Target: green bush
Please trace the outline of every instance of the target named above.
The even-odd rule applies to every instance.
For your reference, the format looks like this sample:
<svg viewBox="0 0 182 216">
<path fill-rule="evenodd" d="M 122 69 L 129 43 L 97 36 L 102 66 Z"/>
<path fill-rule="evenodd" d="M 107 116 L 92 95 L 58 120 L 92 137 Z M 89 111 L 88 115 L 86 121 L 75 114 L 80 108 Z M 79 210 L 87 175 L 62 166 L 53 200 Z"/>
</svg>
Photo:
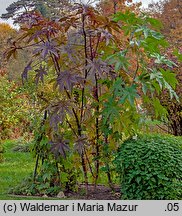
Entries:
<svg viewBox="0 0 182 216">
<path fill-rule="evenodd" d="M 21 183 L 14 188 L 12 188 L 9 190 L 9 194 L 21 195 L 32 196 L 41 196 L 45 195 L 54 196 L 60 192 L 61 191 L 61 187 L 57 186 L 53 186 L 51 187 L 49 183 L 44 181 L 43 180 L 41 176 L 38 176 L 38 177 L 35 182 L 32 180 L 32 176 L 28 176 L 30 177 L 25 178 Z"/>
<path fill-rule="evenodd" d="M 121 189 L 121 198 L 130 200 L 135 199 L 141 200 L 148 199 L 156 200 L 167 199 L 182 199 L 182 138 L 180 137 L 167 136 L 157 135 L 143 135 L 134 140 L 135 139 L 129 139 L 124 142 L 119 149 L 114 162 L 116 166 L 116 170 L 119 175 L 120 179 Z"/>
</svg>

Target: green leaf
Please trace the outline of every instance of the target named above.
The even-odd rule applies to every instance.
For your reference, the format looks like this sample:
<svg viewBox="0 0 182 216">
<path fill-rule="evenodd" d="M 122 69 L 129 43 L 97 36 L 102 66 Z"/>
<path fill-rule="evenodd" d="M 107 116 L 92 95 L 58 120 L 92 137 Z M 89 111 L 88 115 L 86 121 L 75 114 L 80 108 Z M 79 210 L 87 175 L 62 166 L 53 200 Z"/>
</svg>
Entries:
<svg viewBox="0 0 182 216">
<path fill-rule="evenodd" d="M 158 83 L 161 89 L 163 88 L 163 78 L 161 72 L 158 72 L 157 69 L 153 69 L 152 71 L 151 69 L 150 79 L 152 80 L 156 80 Z"/>
<path fill-rule="evenodd" d="M 120 98 L 119 103 L 123 104 L 127 99 L 132 107 L 133 105 L 134 107 L 134 100 L 140 96 L 137 94 L 136 84 L 131 85 L 133 86 L 125 87 L 123 90 L 122 97 Z"/>
<path fill-rule="evenodd" d="M 112 88 L 111 86 L 111 91 L 115 94 L 113 95 L 121 96 L 123 91 L 123 89 L 125 85 L 125 84 L 121 77 L 118 77 L 115 82 L 114 81 Z"/>
<path fill-rule="evenodd" d="M 135 13 L 128 11 L 124 12 L 126 13 L 119 12 L 115 14 L 114 13 L 113 20 L 113 21 L 117 22 L 120 21 L 124 21 L 126 23 L 130 24 L 134 24 L 139 20 L 141 20 L 136 17 Z"/>
<path fill-rule="evenodd" d="M 165 38 L 164 37 L 162 34 L 153 30 L 150 30 L 150 33 L 152 37 L 158 40 Z"/>
<path fill-rule="evenodd" d="M 139 175 L 136 179 L 136 181 L 139 185 L 141 181 L 141 177 Z"/>
<path fill-rule="evenodd" d="M 110 56 L 105 60 L 108 61 L 109 64 L 115 64 L 115 71 L 119 71 L 121 68 L 125 70 L 126 71 L 128 70 L 129 62 L 128 63 L 128 58 L 126 56 L 127 51 L 126 50 L 122 50 L 124 51 L 121 51 Z"/>
<path fill-rule="evenodd" d="M 146 19 L 147 23 L 148 22 L 154 27 L 158 28 L 159 26 L 159 28 L 162 27 L 162 23 L 158 20 L 154 18 L 148 17 Z"/>
<path fill-rule="evenodd" d="M 182 55 L 178 49 L 175 49 L 173 53 L 178 59 L 181 63 L 182 61 Z"/>
<path fill-rule="evenodd" d="M 172 87 L 172 86 L 176 86 L 176 82 L 177 82 L 174 77 L 173 73 L 169 73 L 169 70 L 164 76 L 165 71 L 162 69 L 161 68 L 159 72 L 157 69 L 153 69 L 152 71 L 151 69 L 150 79 L 153 80 L 155 80 L 152 83 L 155 88 L 159 94 L 160 91 L 157 84 L 158 82 L 159 85 L 161 90 L 163 89 L 167 89 L 169 92 L 171 100 L 174 96 L 178 102 L 179 100 L 179 98 L 176 93 Z M 168 81 L 169 77 L 171 79 L 173 79 Z M 157 83 L 156 83 L 155 81 L 157 81 Z"/>
<path fill-rule="evenodd" d="M 110 96 L 108 99 L 108 101 L 104 103 L 103 116 L 103 123 L 106 124 L 109 120 L 111 124 L 113 122 L 115 122 L 113 121 L 117 118 L 120 118 L 120 109 L 121 109 L 118 105 L 118 104 L 113 97 Z"/>
<path fill-rule="evenodd" d="M 148 88 L 146 84 L 144 83 L 142 86 L 142 90 L 145 95 L 147 94 L 147 92 Z"/>
<path fill-rule="evenodd" d="M 62 172 L 61 175 L 61 182 L 67 182 L 68 180 L 69 174 L 65 172 Z"/>
<path fill-rule="evenodd" d="M 169 84 L 165 81 L 164 82 L 164 86 L 169 92 L 171 100 L 174 96 L 175 98 L 179 103 L 179 98 L 177 94 L 176 93 Z"/>
<path fill-rule="evenodd" d="M 169 70 L 165 70 L 161 68 L 160 67 L 161 74 L 162 72 L 163 77 L 166 81 L 167 82 L 171 85 L 173 89 L 175 89 L 177 84 L 178 84 L 178 82 L 176 78 L 176 74 L 172 72 Z"/>
<path fill-rule="evenodd" d="M 155 112 L 156 117 L 160 117 L 167 118 L 168 113 L 166 109 L 162 106 L 158 98 L 154 98 L 152 102 L 153 102 L 153 104 Z"/>
<path fill-rule="evenodd" d="M 50 180 L 51 174 L 52 173 L 45 173 L 42 178 L 43 178 L 44 181 L 49 180 Z"/>
<path fill-rule="evenodd" d="M 178 67 L 174 62 L 168 59 L 164 56 L 159 54 L 160 53 L 155 53 L 151 54 L 151 57 L 155 58 L 155 63 L 158 64 L 165 64 L 170 67 L 176 66 L 177 67 Z"/>
</svg>

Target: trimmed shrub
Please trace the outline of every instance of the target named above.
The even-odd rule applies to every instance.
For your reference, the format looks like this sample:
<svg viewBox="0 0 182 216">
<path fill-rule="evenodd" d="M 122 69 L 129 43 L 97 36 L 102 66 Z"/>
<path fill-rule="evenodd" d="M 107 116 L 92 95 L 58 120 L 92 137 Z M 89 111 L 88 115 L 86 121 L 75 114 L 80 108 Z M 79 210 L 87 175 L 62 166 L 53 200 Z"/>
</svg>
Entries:
<svg viewBox="0 0 182 216">
<path fill-rule="evenodd" d="M 120 178 L 121 192 L 121 199 L 126 199 L 130 200 L 135 199 L 142 200 L 146 199 L 157 200 L 161 200 L 182 199 L 182 138 L 180 137 L 167 136 L 157 135 L 145 135 L 139 136 L 136 140 L 132 139 L 129 139 L 124 142 L 119 149 L 114 162 L 116 166 L 116 170 Z"/>
</svg>

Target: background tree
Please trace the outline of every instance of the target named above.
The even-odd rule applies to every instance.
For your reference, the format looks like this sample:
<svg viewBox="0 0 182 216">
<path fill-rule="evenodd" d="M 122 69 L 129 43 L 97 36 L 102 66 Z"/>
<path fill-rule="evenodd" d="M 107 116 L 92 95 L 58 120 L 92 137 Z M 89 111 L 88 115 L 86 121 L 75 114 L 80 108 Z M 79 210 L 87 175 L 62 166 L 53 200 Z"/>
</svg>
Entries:
<svg viewBox="0 0 182 216">
<path fill-rule="evenodd" d="M 133 3 L 132 0 L 102 0 L 97 4 L 97 8 L 106 16 L 110 16 L 114 13 L 115 13 L 119 12 L 117 11 L 124 12 L 127 10 L 133 11 L 134 12 L 139 11 L 139 7 L 141 6 L 141 3 Z"/>
<path fill-rule="evenodd" d="M 13 29 L 10 25 L 2 23 L 0 23 L 0 32 L 1 30 L 0 39 L 0 67 L 2 71 L 5 66 L 5 62 L 3 58 L 3 54 L 5 50 L 6 48 L 7 50 L 8 42 L 9 40 L 16 35 L 16 30 Z"/>
<path fill-rule="evenodd" d="M 24 88 L 21 88 L 22 81 L 21 80 L 21 72 L 26 65 L 29 58 L 29 51 L 25 50 L 21 50 L 18 55 L 14 55 L 15 59 L 11 59 L 11 62 L 7 62 L 4 56 L 4 52 L 9 46 L 13 46 L 13 42 L 20 30 L 14 29 L 8 24 L 0 23 L 0 30 L 1 31 L 0 38 L 0 99 L 1 103 L 0 108 L 0 132 L 1 134 L 0 139 L 18 138 L 21 136 L 27 137 L 31 136 L 32 129 L 30 129 L 30 121 L 32 121 L 32 115 L 29 113 L 36 113 L 36 107 L 34 104 L 35 100 L 32 98 L 34 97 L 31 90 L 33 90 L 33 86 L 28 89 Z M 32 111 L 34 106 L 35 112 Z M 29 96 L 32 95 L 32 97 Z"/>
<path fill-rule="evenodd" d="M 182 2 L 179 0 L 161 0 L 155 3 L 153 1 L 150 5 L 149 3 L 148 9 L 152 16 L 153 16 L 159 19 L 163 24 L 162 32 L 163 32 L 167 39 L 168 38 L 171 44 L 171 42 L 172 42 L 176 44 L 179 48 L 181 46 L 182 42 Z"/>
<path fill-rule="evenodd" d="M 178 61 L 178 66 L 173 65 L 172 70 L 175 72 L 178 83 L 176 89 L 176 91 L 179 96 L 180 101 L 172 100 L 171 101 L 165 91 L 160 97 L 160 100 L 166 109 L 168 113 L 168 120 L 167 124 L 169 129 L 169 132 L 177 136 L 182 136 L 182 100 L 181 102 L 182 94 L 182 69 L 181 71 L 182 66 L 181 62 L 182 58 L 182 48 L 181 50 L 182 42 L 182 2 L 178 0 L 164 0 L 155 3 L 151 3 L 148 8 L 149 13 L 154 17 L 160 20 L 163 25 L 162 29 L 161 29 L 163 33 L 166 37 L 170 45 L 165 54 L 168 58 L 177 63 Z M 176 49 L 174 53 L 174 48 Z"/>
<path fill-rule="evenodd" d="M 21 51 L 20 50 L 19 55 L 14 55 L 15 59 L 12 59 L 11 64 L 7 64 L 7 62 L 5 58 L 4 57 L 4 53 L 7 48 L 7 47 L 12 45 L 15 38 L 16 38 L 18 31 L 17 29 L 13 29 L 10 25 L 2 23 L 0 25 L 1 34 L 0 37 L 0 49 L 1 47 L 0 56 L 0 64 L 1 74 L 2 72 L 6 73 L 7 76 L 6 76 L 8 80 L 12 80 L 20 83 L 21 82 L 20 75 L 21 72 L 24 68 L 28 59 L 28 53 L 30 53 L 26 50 L 27 51 Z"/>
<path fill-rule="evenodd" d="M 61 15 L 61 13 L 64 14 L 66 13 L 66 9 L 68 10 L 70 6 L 70 0 L 45 0 L 47 1 L 41 0 L 16 0 L 18 1 L 14 2 L 11 4 L 6 8 L 7 12 L 7 13 L 2 14 L 1 18 L 4 19 L 6 19 L 13 18 L 13 19 L 15 23 L 19 23 L 19 17 L 22 13 L 26 13 L 29 11 L 39 11 L 44 17 L 48 17 L 54 19 Z"/>
</svg>

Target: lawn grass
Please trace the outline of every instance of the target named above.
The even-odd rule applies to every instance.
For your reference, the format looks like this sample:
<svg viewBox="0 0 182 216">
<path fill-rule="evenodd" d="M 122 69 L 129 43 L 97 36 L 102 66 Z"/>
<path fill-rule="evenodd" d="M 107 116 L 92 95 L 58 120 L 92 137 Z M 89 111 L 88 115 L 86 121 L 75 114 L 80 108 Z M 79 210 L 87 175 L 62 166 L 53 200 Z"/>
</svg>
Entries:
<svg viewBox="0 0 182 216">
<path fill-rule="evenodd" d="M 35 158 L 33 158 L 30 152 L 23 152 L 13 151 L 14 147 L 18 145 L 17 141 L 8 140 L 3 142 L 3 146 L 4 150 L 3 155 L 4 158 L 3 162 L 0 162 L 0 200 L 37 200 L 58 199 L 55 197 L 56 198 L 37 197 L 29 196 L 31 197 L 21 196 L 15 196 L 8 194 L 9 190 L 12 188 L 14 188 L 26 178 L 32 174 L 33 175 L 34 168 L 35 164 Z M 107 180 L 106 175 L 103 174 L 99 179 L 98 184 L 103 182 L 107 185 Z M 82 182 L 81 178 L 79 182 Z"/>
<path fill-rule="evenodd" d="M 4 159 L 4 160 L 0 165 L 0 200 L 15 199 L 15 198 L 8 195 L 8 192 L 10 188 L 14 187 L 18 184 L 26 177 L 32 173 L 33 173 L 34 161 L 34 160 L 29 152 L 15 152 L 11 149 L 17 144 L 16 141 L 12 141 L 8 140 L 3 143 L 4 151 L 3 155 Z M 22 198 L 18 198 L 16 199 L 20 199 Z"/>
<path fill-rule="evenodd" d="M 0 162 L 0 200 L 48 200 L 52 199 L 56 200 L 59 198 L 47 197 L 40 197 L 26 196 L 15 196 L 8 193 L 10 189 L 15 187 L 20 183 L 28 176 L 33 175 L 34 168 L 35 164 L 35 160 L 29 152 L 21 152 L 13 151 L 13 148 L 18 144 L 17 141 L 8 140 L 3 142 L 3 150 L 4 148 L 3 157 L 4 158 L 3 162 Z"/>
</svg>

